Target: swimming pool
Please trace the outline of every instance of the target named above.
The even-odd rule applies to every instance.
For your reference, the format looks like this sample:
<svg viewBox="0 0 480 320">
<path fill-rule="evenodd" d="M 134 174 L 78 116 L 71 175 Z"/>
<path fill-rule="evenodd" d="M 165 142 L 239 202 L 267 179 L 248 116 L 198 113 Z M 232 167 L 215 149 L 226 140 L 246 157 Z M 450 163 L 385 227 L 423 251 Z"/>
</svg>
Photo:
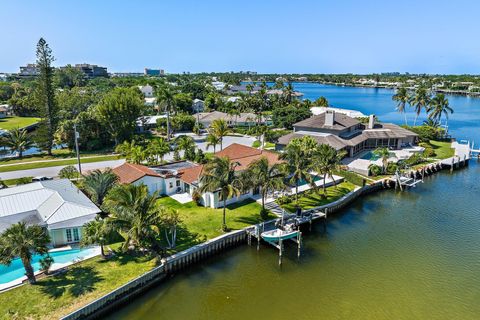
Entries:
<svg viewBox="0 0 480 320">
<path fill-rule="evenodd" d="M 54 263 L 51 268 L 60 267 L 73 263 L 80 260 L 94 256 L 99 254 L 99 247 L 92 247 L 90 248 L 75 248 L 57 251 L 53 250 L 49 252 L 50 256 L 54 259 Z M 8 283 L 23 278 L 25 275 L 25 271 L 20 258 L 15 258 L 9 266 L 0 265 L 0 285 Z M 38 255 L 34 255 L 32 258 L 32 266 L 35 272 L 40 271 L 40 264 L 39 262 L 43 256 Z"/>
<path fill-rule="evenodd" d="M 381 158 L 372 151 L 368 151 L 368 152 L 361 156 L 360 159 L 366 160 L 375 161 Z M 395 157 L 395 153 L 391 152 L 389 154 L 390 157 Z"/>
</svg>

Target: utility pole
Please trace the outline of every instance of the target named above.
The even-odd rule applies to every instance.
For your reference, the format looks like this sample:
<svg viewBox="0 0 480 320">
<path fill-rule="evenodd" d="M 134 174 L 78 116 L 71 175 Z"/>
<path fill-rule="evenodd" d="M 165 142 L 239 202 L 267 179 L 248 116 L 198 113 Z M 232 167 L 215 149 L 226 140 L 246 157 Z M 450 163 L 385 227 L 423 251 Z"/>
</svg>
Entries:
<svg viewBox="0 0 480 320">
<path fill-rule="evenodd" d="M 77 157 L 78 169 L 80 176 L 82 175 L 81 164 L 79 151 L 79 147 L 78 142 L 79 134 L 77 131 L 76 123 L 74 121 L 74 133 L 75 141 L 76 153 Z"/>
</svg>

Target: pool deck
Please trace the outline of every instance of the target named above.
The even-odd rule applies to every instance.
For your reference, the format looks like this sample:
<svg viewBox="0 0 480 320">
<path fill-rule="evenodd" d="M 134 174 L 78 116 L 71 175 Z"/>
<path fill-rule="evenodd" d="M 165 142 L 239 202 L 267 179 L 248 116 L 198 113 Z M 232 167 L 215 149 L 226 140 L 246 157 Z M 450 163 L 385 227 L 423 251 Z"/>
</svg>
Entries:
<svg viewBox="0 0 480 320">
<path fill-rule="evenodd" d="M 92 253 L 80 259 L 65 263 L 53 263 L 50 269 L 50 272 L 58 270 L 74 264 L 81 261 L 92 258 L 101 254 L 101 250 L 100 247 L 95 247 L 96 250 Z M 0 284 L 0 293 L 4 291 L 8 290 L 23 284 L 27 279 L 26 275 L 22 277 L 9 282 Z M 49 254 L 51 252 L 65 251 L 63 250 L 73 249 L 69 246 L 65 247 L 57 248 L 49 250 Z M 43 272 L 39 270 L 35 272 L 35 276 L 37 276 Z"/>
</svg>

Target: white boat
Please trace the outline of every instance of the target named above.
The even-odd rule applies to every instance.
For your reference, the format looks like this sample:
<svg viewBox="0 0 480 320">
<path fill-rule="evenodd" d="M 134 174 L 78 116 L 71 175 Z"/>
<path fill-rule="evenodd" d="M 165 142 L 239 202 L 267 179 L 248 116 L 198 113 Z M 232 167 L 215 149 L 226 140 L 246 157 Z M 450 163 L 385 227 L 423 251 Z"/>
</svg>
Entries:
<svg viewBox="0 0 480 320">
<path fill-rule="evenodd" d="M 277 242 L 280 240 L 284 240 L 294 238 L 298 236 L 298 231 L 294 230 L 290 230 L 274 229 L 275 230 L 267 231 L 262 233 L 261 236 L 265 241 L 272 242 Z"/>
</svg>

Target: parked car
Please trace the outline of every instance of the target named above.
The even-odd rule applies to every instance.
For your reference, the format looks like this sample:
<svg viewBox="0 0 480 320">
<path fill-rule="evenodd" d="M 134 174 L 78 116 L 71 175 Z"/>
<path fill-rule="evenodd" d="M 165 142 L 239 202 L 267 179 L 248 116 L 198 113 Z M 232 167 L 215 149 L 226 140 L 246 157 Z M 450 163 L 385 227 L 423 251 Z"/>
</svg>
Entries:
<svg viewBox="0 0 480 320">
<path fill-rule="evenodd" d="M 35 182 L 49 180 L 53 180 L 53 178 L 52 177 L 42 176 L 38 176 L 33 178 L 32 177 L 32 182 Z"/>
</svg>

